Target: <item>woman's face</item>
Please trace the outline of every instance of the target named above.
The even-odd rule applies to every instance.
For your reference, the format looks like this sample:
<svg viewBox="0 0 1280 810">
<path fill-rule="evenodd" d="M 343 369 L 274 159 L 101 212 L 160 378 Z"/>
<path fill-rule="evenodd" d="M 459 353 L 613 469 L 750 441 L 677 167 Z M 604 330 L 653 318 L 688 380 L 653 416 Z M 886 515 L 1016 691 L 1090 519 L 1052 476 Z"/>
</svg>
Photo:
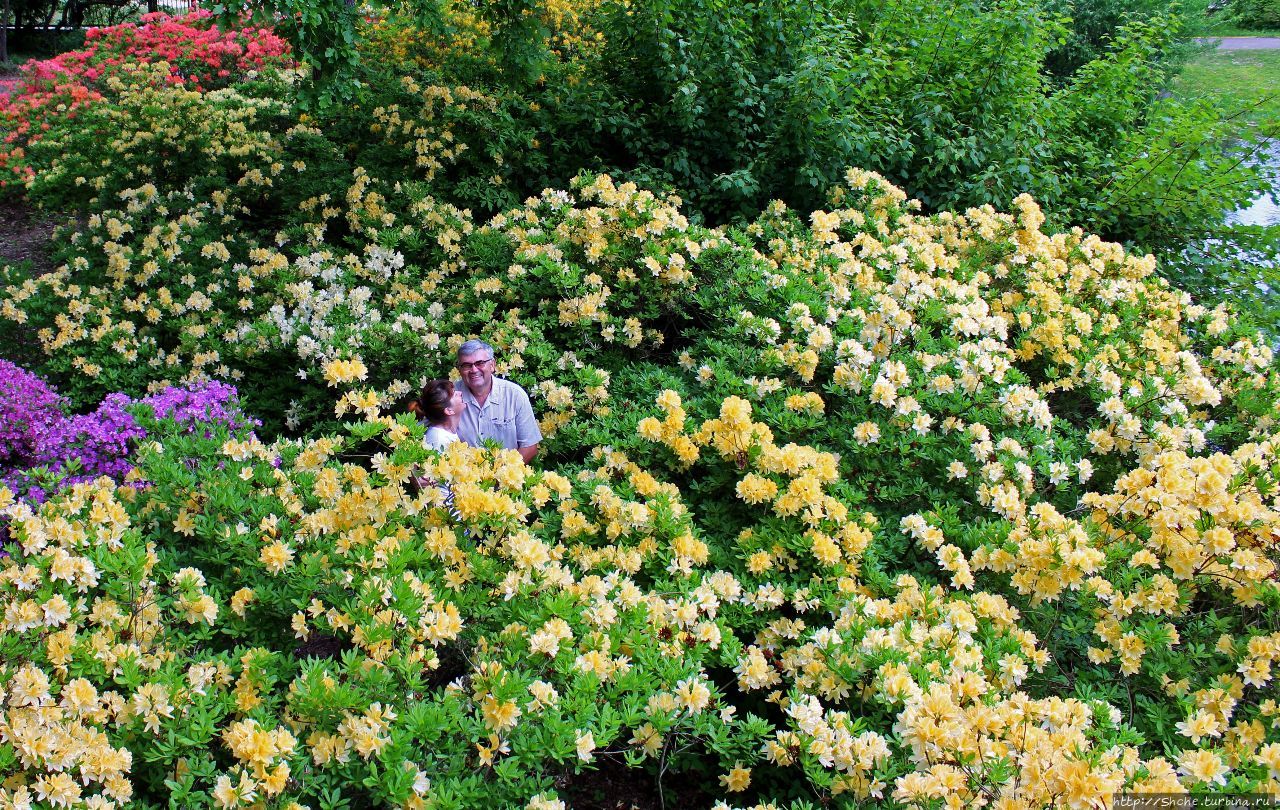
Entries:
<svg viewBox="0 0 1280 810">
<path fill-rule="evenodd" d="M 465 407 L 462 396 L 460 386 L 455 386 L 448 406 L 451 412 L 455 415 L 460 415 Z"/>
</svg>

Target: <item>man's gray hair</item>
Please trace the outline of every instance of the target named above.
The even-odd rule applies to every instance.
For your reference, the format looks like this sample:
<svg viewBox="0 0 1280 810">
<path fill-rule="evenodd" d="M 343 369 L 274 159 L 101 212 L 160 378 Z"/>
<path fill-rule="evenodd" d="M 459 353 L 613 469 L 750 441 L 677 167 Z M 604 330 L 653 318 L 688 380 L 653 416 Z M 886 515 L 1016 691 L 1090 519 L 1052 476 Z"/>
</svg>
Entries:
<svg viewBox="0 0 1280 810">
<path fill-rule="evenodd" d="M 457 357 L 461 357 L 465 355 L 472 355 L 480 353 L 486 353 L 489 359 L 496 357 L 494 347 L 490 344 L 480 339 L 473 339 L 467 341 L 460 345 L 457 351 Z"/>
</svg>

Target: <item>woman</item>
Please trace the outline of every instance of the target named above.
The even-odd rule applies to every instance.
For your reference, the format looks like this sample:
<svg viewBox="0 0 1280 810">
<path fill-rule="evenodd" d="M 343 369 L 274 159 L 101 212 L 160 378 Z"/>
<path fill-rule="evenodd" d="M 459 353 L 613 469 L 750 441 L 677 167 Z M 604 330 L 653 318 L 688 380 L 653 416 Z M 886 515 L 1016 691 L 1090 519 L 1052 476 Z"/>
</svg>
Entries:
<svg viewBox="0 0 1280 810">
<path fill-rule="evenodd" d="M 425 383 L 417 399 L 410 404 L 410 410 L 421 420 L 429 424 L 424 439 L 424 445 L 429 449 L 440 451 L 449 445 L 460 440 L 457 434 L 457 428 L 464 406 L 461 393 L 449 379 L 433 379 Z"/>
<path fill-rule="evenodd" d="M 451 444 L 460 441 L 456 431 L 460 416 L 465 406 L 460 392 L 449 379 L 433 379 L 424 384 L 418 397 L 409 407 L 417 418 L 427 423 L 428 427 L 423 440 L 424 445 L 428 450 L 442 451 Z M 420 489 L 436 485 L 444 497 L 444 505 L 452 510 L 453 495 L 449 487 L 422 476 L 414 476 L 412 481 Z"/>
</svg>

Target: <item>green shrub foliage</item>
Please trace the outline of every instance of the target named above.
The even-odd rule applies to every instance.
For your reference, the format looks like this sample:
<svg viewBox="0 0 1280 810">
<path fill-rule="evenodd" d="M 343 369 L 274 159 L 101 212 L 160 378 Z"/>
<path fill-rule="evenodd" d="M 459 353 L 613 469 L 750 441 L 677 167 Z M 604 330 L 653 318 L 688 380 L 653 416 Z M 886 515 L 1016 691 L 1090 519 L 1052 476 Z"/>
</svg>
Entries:
<svg viewBox="0 0 1280 810">
<path fill-rule="evenodd" d="M 1272 0 L 1233 0 L 1227 8 L 1226 13 L 1233 23 L 1242 27 L 1269 30 L 1280 28 L 1280 4 Z"/>
</svg>

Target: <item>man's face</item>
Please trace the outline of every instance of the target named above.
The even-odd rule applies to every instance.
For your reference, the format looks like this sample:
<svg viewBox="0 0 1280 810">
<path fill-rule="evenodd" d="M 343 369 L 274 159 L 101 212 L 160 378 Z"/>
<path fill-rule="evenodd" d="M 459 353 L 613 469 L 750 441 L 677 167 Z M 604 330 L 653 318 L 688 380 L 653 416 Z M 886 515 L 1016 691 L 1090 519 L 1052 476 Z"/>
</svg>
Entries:
<svg viewBox="0 0 1280 810">
<path fill-rule="evenodd" d="M 463 382 L 472 393 L 488 391 L 492 383 L 494 368 L 494 360 L 483 352 L 459 355 L 456 364 Z"/>
</svg>

